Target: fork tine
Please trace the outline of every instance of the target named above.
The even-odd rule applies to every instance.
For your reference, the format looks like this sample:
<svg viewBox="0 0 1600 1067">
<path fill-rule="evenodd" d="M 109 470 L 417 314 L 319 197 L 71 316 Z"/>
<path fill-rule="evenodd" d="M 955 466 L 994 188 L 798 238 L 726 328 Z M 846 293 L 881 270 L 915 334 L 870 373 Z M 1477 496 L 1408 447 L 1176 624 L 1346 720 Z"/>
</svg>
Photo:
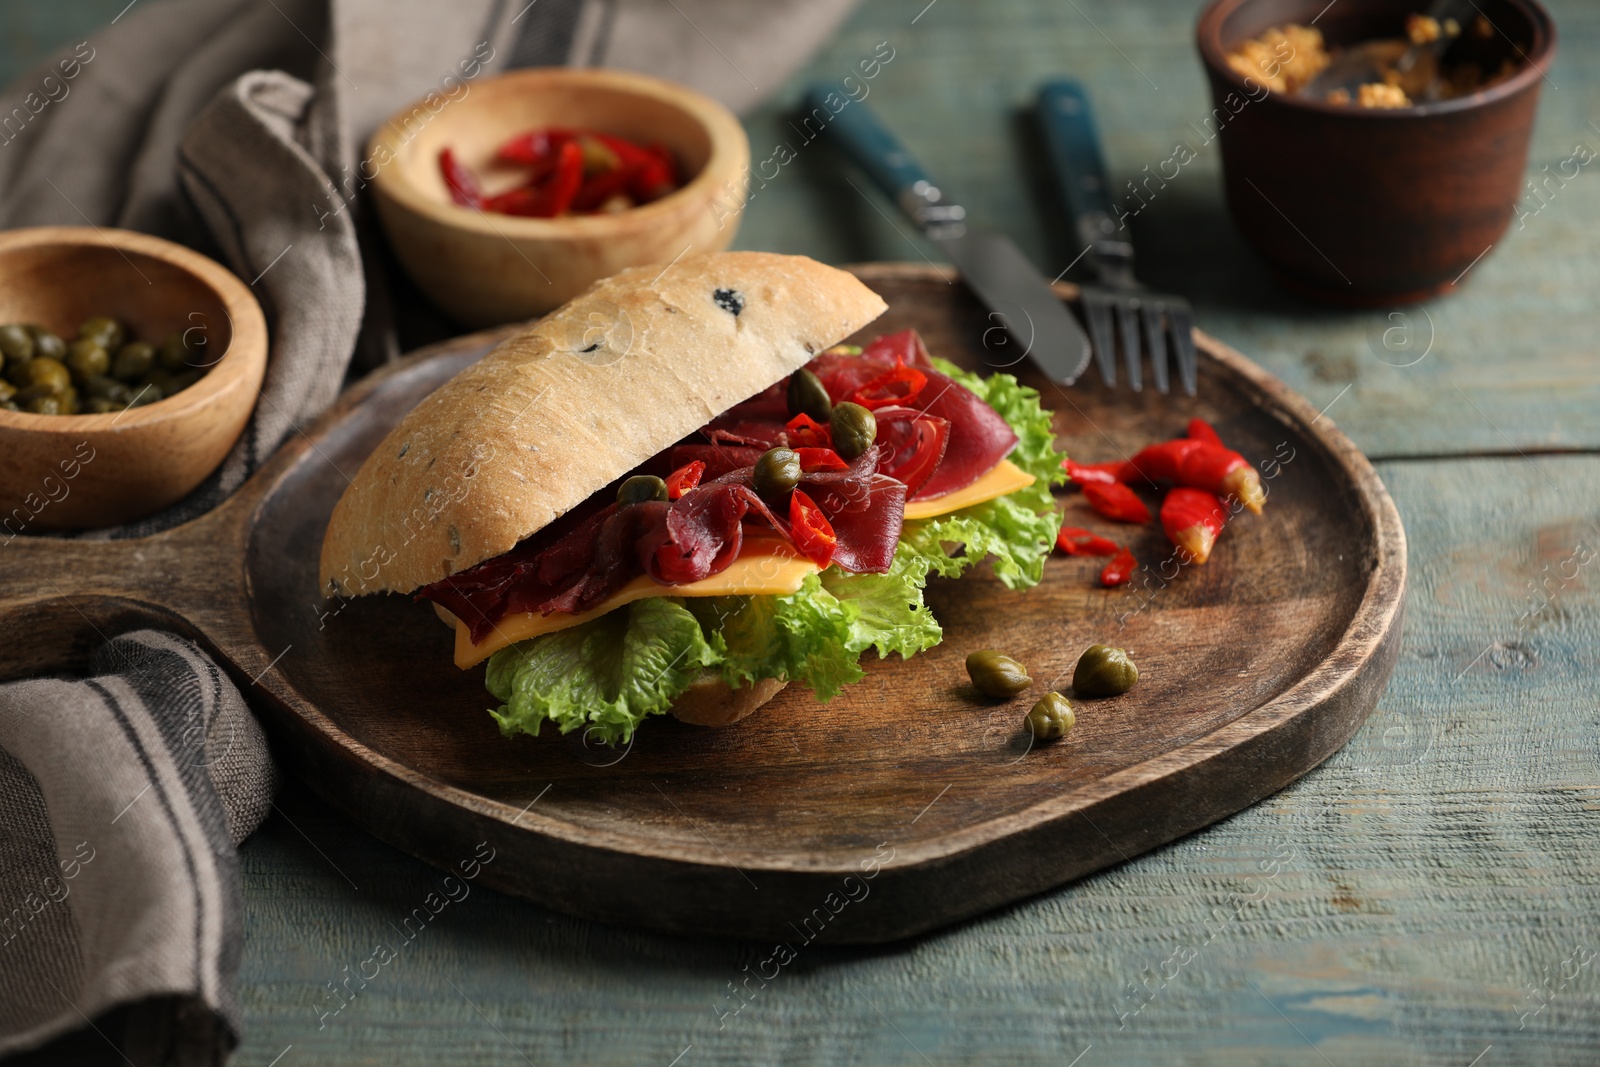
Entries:
<svg viewBox="0 0 1600 1067">
<path fill-rule="evenodd" d="M 1157 392 L 1165 396 L 1169 391 L 1167 348 L 1165 341 L 1163 317 L 1165 306 L 1164 301 L 1147 299 L 1141 302 L 1141 313 L 1150 354 L 1151 369 Z"/>
<path fill-rule="evenodd" d="M 1114 338 L 1109 304 L 1105 296 L 1097 291 L 1087 289 L 1082 292 L 1082 299 L 1089 325 L 1092 345 L 1101 377 L 1107 387 L 1116 387 L 1116 376 L 1114 358 Z"/>
<path fill-rule="evenodd" d="M 1186 392 L 1189 396 L 1195 396 L 1197 388 L 1197 358 L 1193 338 L 1193 324 L 1191 310 L 1186 302 L 1175 302 L 1168 309 L 1168 321 L 1176 354 L 1179 373 Z"/>
<path fill-rule="evenodd" d="M 1142 390 L 1141 349 L 1139 329 L 1139 314 L 1140 300 L 1131 296 L 1119 296 L 1115 300 L 1123 348 L 1124 364 L 1128 374 L 1130 388 L 1137 392 Z"/>
</svg>

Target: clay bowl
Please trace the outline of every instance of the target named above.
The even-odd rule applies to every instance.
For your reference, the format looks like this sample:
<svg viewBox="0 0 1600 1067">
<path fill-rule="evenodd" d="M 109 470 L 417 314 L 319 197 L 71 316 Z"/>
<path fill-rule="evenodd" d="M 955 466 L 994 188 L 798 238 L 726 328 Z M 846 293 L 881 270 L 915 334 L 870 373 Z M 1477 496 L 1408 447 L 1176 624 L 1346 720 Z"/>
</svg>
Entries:
<svg viewBox="0 0 1600 1067">
<path fill-rule="evenodd" d="M 372 181 L 379 218 L 398 259 L 424 294 L 465 326 L 480 327 L 531 318 L 561 305 L 597 280 L 630 266 L 671 261 L 682 253 L 720 251 L 733 240 L 744 202 L 749 158 L 748 140 L 733 113 L 694 91 L 658 79 L 616 70 L 527 69 L 460 85 L 454 100 L 436 94 L 394 115 L 371 140 L 359 178 Z M 519 185 L 525 170 L 494 163 L 495 149 L 512 135 L 548 126 L 585 127 L 644 142 L 661 142 L 674 154 L 687 184 L 660 200 L 616 214 L 539 219 L 483 212 L 452 203 L 437 162 L 444 147 L 480 175 L 489 194 Z"/>
<path fill-rule="evenodd" d="M 1239 42 L 1286 23 L 1317 24 L 1330 48 L 1382 37 L 1404 37 L 1404 16 L 1426 5 L 1406 0 L 1261 0 L 1215 0 L 1200 15 L 1196 34 L 1215 104 L 1206 126 L 1207 136 L 1220 136 L 1227 198 L 1235 223 L 1287 287 L 1316 299 L 1358 306 L 1377 306 L 1418 301 L 1448 289 L 1504 234 L 1519 201 L 1539 90 L 1555 53 L 1555 29 L 1546 11 L 1533 0 L 1479 0 L 1478 7 L 1500 31 L 1485 41 L 1463 32 L 1445 59 L 1472 58 L 1491 71 L 1508 55 L 1521 63 L 1514 75 L 1476 94 L 1394 110 L 1361 109 L 1269 92 L 1228 68 L 1225 57 Z"/>
<path fill-rule="evenodd" d="M 267 330 L 261 307 L 241 280 L 213 260 L 172 242 L 134 232 L 86 227 L 38 227 L 0 233 L 0 323 L 37 323 L 70 340 L 83 320 L 100 313 L 126 322 L 133 337 L 157 341 L 175 331 L 192 331 L 215 362 L 197 383 L 158 402 L 114 413 L 59 416 L 0 411 L 0 545 L 21 533 L 107 526 L 149 514 L 183 498 L 220 464 L 245 427 L 258 395 L 267 360 Z"/>
</svg>

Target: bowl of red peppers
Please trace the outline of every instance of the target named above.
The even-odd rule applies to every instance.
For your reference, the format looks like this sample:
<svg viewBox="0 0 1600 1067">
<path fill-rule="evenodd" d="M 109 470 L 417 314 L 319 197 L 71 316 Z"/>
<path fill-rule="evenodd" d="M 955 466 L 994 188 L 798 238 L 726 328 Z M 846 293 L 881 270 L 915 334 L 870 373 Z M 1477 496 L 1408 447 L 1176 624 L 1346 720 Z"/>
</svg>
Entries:
<svg viewBox="0 0 1600 1067">
<path fill-rule="evenodd" d="M 728 246 L 737 231 L 748 179 L 749 144 L 737 118 L 715 101 L 674 83 L 622 71 L 538 67 L 466 83 L 457 98 L 419 102 L 390 118 L 371 139 L 358 179 L 371 181 L 378 216 L 394 251 L 413 281 L 439 307 L 466 326 L 478 327 L 528 319 L 561 305 L 596 281 L 627 267 L 671 261 L 685 252 L 715 252 Z"/>
</svg>

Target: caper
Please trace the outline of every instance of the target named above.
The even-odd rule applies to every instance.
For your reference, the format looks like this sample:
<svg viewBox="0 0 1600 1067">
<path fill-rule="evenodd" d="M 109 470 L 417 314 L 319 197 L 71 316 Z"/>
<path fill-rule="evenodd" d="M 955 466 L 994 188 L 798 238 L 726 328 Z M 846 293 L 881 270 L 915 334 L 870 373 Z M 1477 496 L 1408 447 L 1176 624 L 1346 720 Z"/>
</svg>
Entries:
<svg viewBox="0 0 1600 1067">
<path fill-rule="evenodd" d="M 15 385 L 0 378 L 0 402 L 9 401 L 16 395 L 18 391 Z"/>
<path fill-rule="evenodd" d="M 617 491 L 617 506 L 623 507 L 648 501 L 668 501 L 668 491 L 665 481 L 659 477 L 651 475 L 635 475 L 625 480 Z"/>
<path fill-rule="evenodd" d="M 0 353 L 8 360 L 14 358 L 24 362 L 34 356 L 34 338 L 25 326 L 16 324 L 0 325 Z"/>
<path fill-rule="evenodd" d="M 24 357 L 16 355 L 3 356 L 3 371 L 4 377 L 13 384 L 21 387 L 27 384 L 26 366 L 32 361 L 32 356 Z"/>
<path fill-rule="evenodd" d="M 802 473 L 800 460 L 797 453 L 789 449 L 780 447 L 767 450 L 756 462 L 753 473 L 754 488 L 759 495 L 770 500 L 782 500 L 798 486 Z"/>
<path fill-rule="evenodd" d="M 1075 715 L 1067 699 L 1057 692 L 1048 692 L 1037 702 L 1026 717 L 1026 724 L 1036 740 L 1045 741 L 1059 739 L 1072 729 L 1075 723 Z"/>
<path fill-rule="evenodd" d="M 59 361 L 47 358 L 37 358 L 30 361 L 25 367 L 26 386 L 45 387 L 58 392 L 67 389 L 71 384 L 71 374 L 66 365 Z"/>
<path fill-rule="evenodd" d="M 1081 656 L 1074 671 L 1073 688 L 1079 695 L 1094 696 L 1118 696 L 1130 690 L 1138 681 L 1138 670 L 1124 649 L 1096 644 L 1089 647 Z"/>
<path fill-rule="evenodd" d="M 91 317 L 80 325 L 78 335 L 80 339 L 98 340 L 108 352 L 120 349 L 126 339 L 126 332 L 122 324 L 109 316 L 100 315 Z"/>
<path fill-rule="evenodd" d="M 158 355 L 159 362 L 162 368 L 170 372 L 178 372 L 190 366 L 191 349 L 182 332 L 171 333 L 161 342 Z"/>
<path fill-rule="evenodd" d="M 100 414 L 109 413 L 126 409 L 127 404 L 105 397 L 90 397 L 87 403 L 89 413 Z"/>
<path fill-rule="evenodd" d="M 791 416 L 805 414 L 820 423 L 829 423 L 833 407 L 830 397 L 818 377 L 808 369 L 802 368 L 791 374 L 787 388 L 787 408 Z"/>
<path fill-rule="evenodd" d="M 108 374 L 111 367 L 110 355 L 96 341 L 84 340 L 77 340 L 72 343 L 67 352 L 65 362 L 75 378 L 84 382 L 91 378 Z"/>
<path fill-rule="evenodd" d="M 876 418 L 870 410 L 852 402 L 845 401 L 834 406 L 830 418 L 831 433 L 834 450 L 839 456 L 847 460 L 855 460 L 874 444 L 877 430 Z"/>
<path fill-rule="evenodd" d="M 117 378 L 127 382 L 136 381 L 148 375 L 155 366 L 156 353 L 153 346 L 145 342 L 130 342 L 117 349 L 112 365 L 112 374 Z"/>
<path fill-rule="evenodd" d="M 1027 690 L 1033 683 L 1022 664 L 996 650 L 988 649 L 972 652 L 966 658 L 966 669 L 975 688 L 984 695 L 997 699 L 1009 699 Z"/>
<path fill-rule="evenodd" d="M 107 375 L 97 375 L 86 379 L 84 383 L 84 390 L 87 396 L 91 397 L 112 398 L 116 397 L 119 390 L 128 390 L 126 385 Z"/>
<path fill-rule="evenodd" d="M 147 384 L 135 389 L 129 388 L 133 395 L 125 402 L 128 408 L 144 406 L 154 403 L 164 398 L 164 392 L 160 387 L 154 384 Z"/>
<path fill-rule="evenodd" d="M 0 400 L 0 409 L 19 412 L 24 409 L 14 400 L 7 400 Z"/>
<path fill-rule="evenodd" d="M 34 340 L 34 356 L 61 359 L 65 356 L 67 349 L 66 344 L 62 338 L 42 326 L 29 324 L 26 328 Z"/>
<path fill-rule="evenodd" d="M 27 402 L 25 410 L 34 414 L 51 415 L 58 415 L 67 413 L 63 398 L 53 395 L 42 395 L 35 397 Z"/>
</svg>

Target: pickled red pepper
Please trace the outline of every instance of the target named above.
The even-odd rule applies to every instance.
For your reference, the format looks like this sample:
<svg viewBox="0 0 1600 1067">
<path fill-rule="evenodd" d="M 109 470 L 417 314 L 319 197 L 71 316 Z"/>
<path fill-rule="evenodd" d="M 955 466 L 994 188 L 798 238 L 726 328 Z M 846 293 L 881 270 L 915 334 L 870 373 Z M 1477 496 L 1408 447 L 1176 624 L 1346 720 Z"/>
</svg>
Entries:
<svg viewBox="0 0 1600 1067">
<path fill-rule="evenodd" d="M 616 212 L 657 200 L 678 188 L 677 167 L 670 153 L 660 144 L 641 145 L 620 137 L 585 129 L 551 127 L 521 133 L 501 145 L 495 154 L 495 163 L 528 168 L 518 186 L 493 196 L 484 196 L 477 174 L 457 160 L 448 146 L 440 151 L 439 163 L 453 202 L 461 206 L 506 214 L 540 218 Z"/>
<path fill-rule="evenodd" d="M 1160 518 L 1164 531 L 1171 542 L 1189 555 L 1194 563 L 1206 563 L 1226 522 L 1229 508 L 1214 494 L 1203 490 L 1180 486 L 1169 491 L 1160 509 Z"/>
<path fill-rule="evenodd" d="M 1119 482 L 1102 483 L 1090 482 L 1083 485 L 1084 496 L 1094 510 L 1105 517 L 1116 521 L 1140 524 L 1149 522 L 1151 518 L 1148 508 L 1127 486 Z"/>
</svg>

